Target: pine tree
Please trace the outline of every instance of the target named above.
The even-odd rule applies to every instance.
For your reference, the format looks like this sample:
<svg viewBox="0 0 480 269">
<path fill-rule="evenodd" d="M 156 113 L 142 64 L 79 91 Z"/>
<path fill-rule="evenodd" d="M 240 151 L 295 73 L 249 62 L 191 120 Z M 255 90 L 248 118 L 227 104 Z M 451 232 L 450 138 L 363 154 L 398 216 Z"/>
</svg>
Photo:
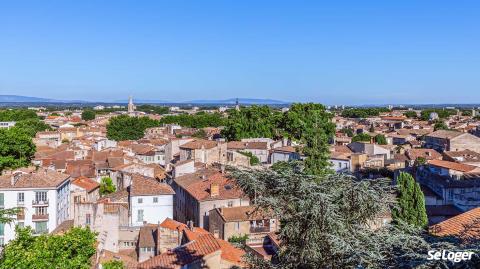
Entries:
<svg viewBox="0 0 480 269">
<path fill-rule="evenodd" d="M 406 222 L 406 223 L 420 227 L 425 227 L 428 223 L 425 206 L 425 200 L 424 195 L 419 185 L 409 173 L 401 172 L 397 179 L 398 193 L 398 205 L 393 210 L 392 214 L 394 220 Z"/>
</svg>

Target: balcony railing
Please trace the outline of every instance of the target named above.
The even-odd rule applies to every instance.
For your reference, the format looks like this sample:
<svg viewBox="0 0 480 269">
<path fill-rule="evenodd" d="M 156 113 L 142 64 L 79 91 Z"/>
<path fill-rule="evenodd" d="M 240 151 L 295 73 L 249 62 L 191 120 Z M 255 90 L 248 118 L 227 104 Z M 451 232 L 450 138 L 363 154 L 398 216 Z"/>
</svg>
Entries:
<svg viewBox="0 0 480 269">
<path fill-rule="evenodd" d="M 270 232 L 270 228 L 269 226 L 265 226 L 263 227 L 250 227 L 250 233 L 266 233 Z"/>
<path fill-rule="evenodd" d="M 46 200 L 33 200 L 32 202 L 32 206 L 48 206 L 49 202 L 48 199 Z"/>
<path fill-rule="evenodd" d="M 32 217 L 32 221 L 44 221 L 49 219 L 49 215 L 47 214 L 33 214 Z"/>
</svg>

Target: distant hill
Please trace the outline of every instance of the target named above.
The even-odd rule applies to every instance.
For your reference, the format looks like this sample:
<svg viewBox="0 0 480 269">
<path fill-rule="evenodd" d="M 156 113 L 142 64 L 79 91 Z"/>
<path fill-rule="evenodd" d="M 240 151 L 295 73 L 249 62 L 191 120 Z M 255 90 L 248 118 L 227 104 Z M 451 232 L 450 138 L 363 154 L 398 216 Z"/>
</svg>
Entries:
<svg viewBox="0 0 480 269">
<path fill-rule="evenodd" d="M 241 104 L 288 104 L 289 102 L 282 101 L 270 99 L 264 99 L 244 98 L 238 98 L 238 102 Z M 236 98 L 230 98 L 232 99 L 216 100 L 194 100 L 186 102 L 182 102 L 184 103 L 201 104 L 235 104 L 237 100 Z"/>
<path fill-rule="evenodd" d="M 4 102 L 9 103 L 88 103 L 87 101 L 75 100 L 60 100 L 44 98 L 13 95 L 0 95 L 0 103 Z"/>
</svg>

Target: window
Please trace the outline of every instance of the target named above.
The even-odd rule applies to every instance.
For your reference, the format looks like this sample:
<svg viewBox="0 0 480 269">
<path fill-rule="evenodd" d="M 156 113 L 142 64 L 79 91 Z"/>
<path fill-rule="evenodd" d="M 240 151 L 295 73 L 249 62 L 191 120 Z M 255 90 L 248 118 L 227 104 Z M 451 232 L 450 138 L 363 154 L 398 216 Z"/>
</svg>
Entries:
<svg viewBox="0 0 480 269">
<path fill-rule="evenodd" d="M 138 202 L 139 204 L 143 203 L 143 198 L 138 198 Z"/>
<path fill-rule="evenodd" d="M 91 214 L 86 214 L 86 224 L 89 225 L 91 224 Z"/>
<path fill-rule="evenodd" d="M 142 210 L 138 210 L 137 213 L 138 211 L 137 216 L 137 222 L 143 222 L 144 217 L 143 215 L 144 211 Z"/>
<path fill-rule="evenodd" d="M 35 232 L 36 234 L 47 233 L 48 231 L 47 222 L 45 221 L 41 222 L 35 222 Z"/>
<path fill-rule="evenodd" d="M 17 203 L 20 204 L 24 204 L 24 194 L 25 193 L 21 192 L 17 194 Z"/>
<path fill-rule="evenodd" d="M 4 206 L 4 194 L 2 193 L 0 193 L 0 208 L 3 208 Z"/>
<path fill-rule="evenodd" d="M 47 207 L 36 207 L 35 210 L 35 214 L 38 215 L 46 215 L 47 213 Z"/>
<path fill-rule="evenodd" d="M 233 201 L 229 201 L 228 203 L 228 207 L 233 207 Z"/>
<path fill-rule="evenodd" d="M 236 231 L 240 230 L 240 224 L 241 223 L 237 222 L 235 224 L 235 229 Z"/>
<path fill-rule="evenodd" d="M 153 199 L 153 203 L 158 203 L 158 197 L 154 197 Z"/>
<path fill-rule="evenodd" d="M 4 223 L 0 223 L 0 236 L 4 236 Z"/>
<path fill-rule="evenodd" d="M 39 192 L 35 192 L 35 201 L 47 201 L 47 193 L 46 191 L 43 191 Z"/>
</svg>

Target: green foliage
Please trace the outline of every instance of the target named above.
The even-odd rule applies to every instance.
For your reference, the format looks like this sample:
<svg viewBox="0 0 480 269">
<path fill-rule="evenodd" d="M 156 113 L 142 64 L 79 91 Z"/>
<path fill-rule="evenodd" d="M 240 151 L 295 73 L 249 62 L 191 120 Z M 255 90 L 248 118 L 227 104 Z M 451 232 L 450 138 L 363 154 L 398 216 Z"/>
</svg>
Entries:
<svg viewBox="0 0 480 269">
<path fill-rule="evenodd" d="M 229 140 L 240 140 L 244 138 L 260 137 L 271 138 L 279 137 L 279 132 L 278 130 L 280 121 L 282 114 L 267 106 L 258 106 L 254 105 L 249 107 L 242 107 L 239 111 L 235 110 L 229 110 L 229 114 L 225 124 L 225 128 L 222 132 L 222 135 Z"/>
<path fill-rule="evenodd" d="M 375 140 L 377 144 L 382 145 L 387 145 L 387 141 L 384 135 L 382 134 L 378 134 L 375 136 Z"/>
<path fill-rule="evenodd" d="M 250 237 L 246 234 L 245 235 L 233 236 L 228 239 L 228 242 L 236 244 L 244 245 L 246 244 L 246 240 Z"/>
<path fill-rule="evenodd" d="M 160 124 L 177 124 L 183 127 L 195 128 L 216 127 L 223 126 L 225 123 L 225 118 L 221 114 L 217 113 L 202 113 L 198 113 L 193 115 L 188 114 L 172 115 L 167 115 L 160 119 Z"/>
<path fill-rule="evenodd" d="M 33 237 L 31 228 L 20 228 L 16 227 L 16 238 L 8 243 L 4 248 L 3 255 L 0 260 L 0 269 L 8 269 L 12 268 L 23 269 L 31 268 L 46 269 L 52 268 L 79 269 L 86 269 L 91 267 L 90 262 L 91 256 L 95 254 L 95 249 L 96 235 L 88 228 L 73 228 L 62 235 L 55 235 L 45 234 Z"/>
<path fill-rule="evenodd" d="M 351 118 L 365 118 L 369 117 L 378 116 L 382 112 L 386 112 L 390 111 L 386 108 L 349 108 L 351 109 L 346 109 L 342 111 L 341 115 L 342 117 Z"/>
<path fill-rule="evenodd" d="M 248 157 L 249 157 L 249 162 L 251 166 L 256 165 L 260 163 L 260 162 L 257 156 L 250 152 L 242 151 L 239 152 L 239 153 Z"/>
<path fill-rule="evenodd" d="M 403 115 L 407 117 L 408 118 L 415 118 L 417 117 L 417 113 L 414 111 L 406 111 Z"/>
<path fill-rule="evenodd" d="M 462 116 L 472 116 L 472 111 L 470 110 L 463 110 L 461 113 Z"/>
<path fill-rule="evenodd" d="M 195 132 L 192 136 L 192 137 L 201 138 L 206 138 L 207 134 L 205 131 L 206 130 L 200 129 L 199 130 Z"/>
<path fill-rule="evenodd" d="M 441 130 L 447 130 L 449 129 L 447 125 L 442 121 L 439 121 L 435 123 L 434 126 L 434 131 Z"/>
<path fill-rule="evenodd" d="M 241 188 L 259 208 L 271 210 L 281 223 L 278 235 L 280 242 L 280 250 L 273 265 L 261 259 L 253 259 L 253 268 L 286 268 L 290 269 L 299 268 L 305 269 L 328 268 L 450 268 L 447 261 L 430 261 L 426 259 L 427 251 L 433 249 L 479 249 L 478 241 L 461 245 L 458 239 L 443 240 L 431 237 L 423 230 L 401 223 L 395 226 L 387 225 L 376 230 L 371 227 L 372 221 L 385 214 L 396 202 L 389 180 L 380 179 L 359 181 L 347 175 L 331 174 L 313 176 L 306 174 L 299 163 L 291 163 L 289 167 L 283 163 L 283 170 L 232 170 L 231 174 Z"/>
<path fill-rule="evenodd" d="M 426 227 L 428 221 L 425 206 L 425 200 L 424 195 L 419 185 L 410 174 L 401 171 L 397 179 L 398 191 L 399 198 L 398 199 L 398 206 L 393 209 L 392 214 L 393 219 L 398 222 L 400 221 L 405 222 L 412 225 L 420 227 Z"/>
<path fill-rule="evenodd" d="M 371 136 L 369 134 L 365 133 L 360 133 L 360 134 L 353 136 L 352 141 L 353 142 L 370 142 L 371 140 Z"/>
<path fill-rule="evenodd" d="M 33 157 L 35 150 L 35 146 L 30 135 L 24 130 L 19 128 L 12 128 L 10 129 L 0 129 L 0 172 L 8 168 L 12 168 L 12 169 L 28 165 Z"/>
<path fill-rule="evenodd" d="M 8 209 L 0 209 L 0 223 L 8 224 L 14 221 L 16 216 L 16 214 L 20 212 L 20 208 L 10 208 Z"/>
<path fill-rule="evenodd" d="M 354 135 L 354 133 L 352 129 L 350 128 L 342 128 L 340 131 L 345 134 L 349 137 L 353 137 Z"/>
<path fill-rule="evenodd" d="M 0 111 L 0 121 L 18 121 L 30 119 L 38 119 L 38 117 L 35 112 L 36 111 L 25 109 L 12 109 L 10 110 L 6 110 Z"/>
<path fill-rule="evenodd" d="M 21 121 L 16 122 L 15 128 L 17 128 L 21 129 L 31 137 L 35 137 L 36 133 L 40 131 L 48 131 L 53 129 L 48 125 L 38 119 L 30 118 L 32 119 L 19 120 Z"/>
<path fill-rule="evenodd" d="M 292 104 L 288 112 L 285 113 L 281 122 L 281 126 L 288 137 L 298 141 L 304 146 L 302 152 L 306 156 L 305 163 L 305 169 L 311 174 L 321 174 L 330 171 L 326 168 L 330 166 L 330 155 L 328 143 L 335 133 L 335 126 L 331 120 L 333 116 L 331 113 L 327 112 L 324 106 L 320 104 L 310 103 L 302 104 Z"/>
<path fill-rule="evenodd" d="M 430 114 L 433 112 L 437 113 L 440 119 L 448 118 L 449 116 L 456 115 L 457 113 L 457 111 L 452 109 L 426 109 L 421 111 L 421 115 L 420 117 L 421 119 L 426 121 L 429 120 Z"/>
<path fill-rule="evenodd" d="M 118 260 L 111 260 L 113 261 L 109 261 L 102 264 L 102 269 L 124 269 L 125 267 L 125 266 L 122 261 Z"/>
<path fill-rule="evenodd" d="M 81 115 L 82 120 L 85 120 L 86 121 L 95 119 L 96 114 L 94 110 L 90 109 L 87 109 L 83 110 L 83 111 Z"/>
<path fill-rule="evenodd" d="M 136 106 L 136 110 L 139 111 L 152 114 L 160 114 L 160 115 L 169 113 L 169 108 L 165 106 L 151 105 L 147 104 L 144 104 Z"/>
<path fill-rule="evenodd" d="M 111 178 L 109 177 L 104 177 L 101 179 L 100 188 L 100 195 L 104 195 L 115 192 L 116 190 L 116 188 Z"/>
<path fill-rule="evenodd" d="M 120 115 L 122 116 L 112 117 L 107 125 L 107 138 L 117 141 L 128 140 L 137 140 L 143 137 L 145 129 L 152 127 L 159 126 L 159 122 L 151 119 L 147 117 L 131 117 L 127 115 Z"/>
</svg>

